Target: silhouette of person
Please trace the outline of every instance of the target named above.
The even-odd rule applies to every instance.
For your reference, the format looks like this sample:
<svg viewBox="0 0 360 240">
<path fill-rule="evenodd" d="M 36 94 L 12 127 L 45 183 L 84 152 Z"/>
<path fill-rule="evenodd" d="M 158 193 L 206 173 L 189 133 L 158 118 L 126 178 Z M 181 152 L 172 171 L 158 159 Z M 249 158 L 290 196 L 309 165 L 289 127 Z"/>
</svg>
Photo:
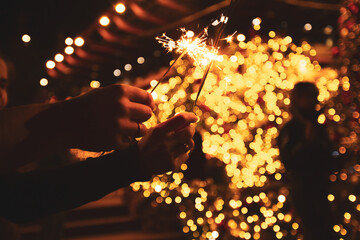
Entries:
<svg viewBox="0 0 360 240">
<path fill-rule="evenodd" d="M 296 212 L 301 217 L 305 240 L 337 239 L 335 234 L 332 229 L 330 207 L 327 198 L 329 183 L 329 176 L 334 166 L 333 159 L 331 155 L 332 149 L 332 145 L 324 126 L 317 123 L 319 113 L 315 109 L 318 102 L 317 98 L 319 93 L 318 89 L 313 83 L 307 82 L 298 82 L 290 93 L 291 104 L 290 109 L 293 118 L 281 129 L 278 139 L 278 144 L 280 152 L 280 158 L 289 174 L 290 186 L 290 191 Z"/>
</svg>

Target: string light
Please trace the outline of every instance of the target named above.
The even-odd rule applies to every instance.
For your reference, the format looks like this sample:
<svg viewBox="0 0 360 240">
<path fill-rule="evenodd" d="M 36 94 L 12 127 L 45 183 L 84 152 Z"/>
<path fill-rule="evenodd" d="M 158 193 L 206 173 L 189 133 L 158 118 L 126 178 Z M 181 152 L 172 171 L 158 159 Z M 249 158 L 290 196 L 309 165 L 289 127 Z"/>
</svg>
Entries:
<svg viewBox="0 0 360 240">
<path fill-rule="evenodd" d="M 56 65 L 54 61 L 50 60 L 46 62 L 46 66 L 48 69 L 52 69 L 55 68 Z"/>
<path fill-rule="evenodd" d="M 93 88 L 99 88 L 101 84 L 100 83 L 99 81 L 95 80 L 94 80 L 90 82 L 90 87 Z"/>
<path fill-rule="evenodd" d="M 137 61 L 139 64 L 143 64 L 145 61 L 146 60 L 142 57 L 139 57 L 137 60 Z"/>
<path fill-rule="evenodd" d="M 67 46 L 64 51 L 66 54 L 70 55 L 74 53 L 74 48 L 70 46 Z"/>
<path fill-rule="evenodd" d="M 104 26 L 108 26 L 110 23 L 110 19 L 106 16 L 102 16 L 99 20 L 100 25 Z"/>
<path fill-rule="evenodd" d="M 130 64 L 126 64 L 124 67 L 125 70 L 127 71 L 131 71 L 132 69 L 132 65 Z"/>
<path fill-rule="evenodd" d="M 84 45 L 85 42 L 83 38 L 81 37 L 77 37 L 74 42 L 76 46 L 80 47 Z"/>
<path fill-rule="evenodd" d="M 120 13 L 124 13 L 126 10 L 126 8 L 124 4 L 122 3 L 120 3 L 116 5 L 115 8 L 116 12 L 122 14 Z"/>
<path fill-rule="evenodd" d="M 48 84 L 48 80 L 46 78 L 42 78 L 39 83 L 40 83 L 41 86 L 47 86 Z"/>
<path fill-rule="evenodd" d="M 305 31 L 311 31 L 312 29 L 312 25 L 310 23 L 306 23 L 304 26 Z"/>
<path fill-rule="evenodd" d="M 25 43 L 29 43 L 31 41 L 31 37 L 27 34 L 24 34 L 22 37 L 22 41 Z"/>
<path fill-rule="evenodd" d="M 119 77 L 121 74 L 121 70 L 119 69 L 115 69 L 113 73 L 115 77 Z"/>
<path fill-rule="evenodd" d="M 65 44 L 69 46 L 73 44 L 73 42 L 74 42 L 72 38 L 69 37 L 65 39 Z"/>
<path fill-rule="evenodd" d="M 64 60 L 64 56 L 63 55 L 59 53 L 60 54 L 56 54 L 54 59 L 55 59 L 56 62 L 62 62 Z"/>
</svg>

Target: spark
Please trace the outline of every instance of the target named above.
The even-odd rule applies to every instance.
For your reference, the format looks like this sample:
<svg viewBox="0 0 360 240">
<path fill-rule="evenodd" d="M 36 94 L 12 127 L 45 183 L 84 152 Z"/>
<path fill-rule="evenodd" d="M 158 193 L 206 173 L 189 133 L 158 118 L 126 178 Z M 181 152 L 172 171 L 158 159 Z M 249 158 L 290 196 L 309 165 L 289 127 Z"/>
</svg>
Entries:
<svg viewBox="0 0 360 240">
<path fill-rule="evenodd" d="M 223 40 L 226 40 L 227 43 L 231 43 L 233 41 L 233 37 L 236 33 L 237 31 L 234 32 L 234 33 L 224 38 Z"/>
<path fill-rule="evenodd" d="M 197 36 L 195 36 L 194 32 L 181 27 L 180 30 L 183 33 L 181 37 L 177 40 L 172 39 L 164 33 L 161 37 L 156 37 L 156 40 L 169 52 L 174 52 L 178 54 L 182 54 L 184 53 L 194 60 L 194 64 L 197 65 L 204 66 L 208 65 L 212 61 L 218 59 L 218 49 L 213 46 L 209 46 L 207 43 L 208 37 L 208 29 L 206 28 Z"/>
</svg>

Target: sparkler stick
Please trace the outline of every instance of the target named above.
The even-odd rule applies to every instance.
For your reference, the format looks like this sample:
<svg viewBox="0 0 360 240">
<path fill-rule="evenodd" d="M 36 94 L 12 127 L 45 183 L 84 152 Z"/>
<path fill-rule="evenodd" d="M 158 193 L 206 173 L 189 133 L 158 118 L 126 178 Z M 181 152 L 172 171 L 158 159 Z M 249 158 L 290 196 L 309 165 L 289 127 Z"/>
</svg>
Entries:
<svg viewBox="0 0 360 240">
<path fill-rule="evenodd" d="M 187 52 L 186 50 L 177 58 L 176 59 L 170 66 L 167 70 L 159 80 L 152 90 L 151 91 L 150 93 L 153 93 L 154 91 L 165 78 L 172 68 L 174 67 L 178 60 L 182 58 Z"/>
<path fill-rule="evenodd" d="M 225 29 L 225 24 L 227 23 L 228 17 L 230 14 L 231 7 L 233 3 L 233 0 L 231 0 L 230 4 L 228 8 L 227 14 L 225 16 L 221 16 L 225 18 L 221 21 L 221 24 L 220 29 L 215 39 L 215 43 L 214 46 L 217 50 L 219 42 L 222 36 Z M 205 83 L 206 78 L 212 65 L 213 61 L 214 60 L 212 60 L 207 67 L 202 78 L 200 87 L 193 105 L 192 108 L 192 112 L 196 104 L 198 99 L 200 95 L 202 89 Z"/>
</svg>

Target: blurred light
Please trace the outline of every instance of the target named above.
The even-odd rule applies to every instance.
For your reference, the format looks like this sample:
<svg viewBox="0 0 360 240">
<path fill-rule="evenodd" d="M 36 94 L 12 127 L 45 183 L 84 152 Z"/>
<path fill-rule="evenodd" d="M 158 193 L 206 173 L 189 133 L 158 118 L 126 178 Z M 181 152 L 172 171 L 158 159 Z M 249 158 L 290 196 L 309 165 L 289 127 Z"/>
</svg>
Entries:
<svg viewBox="0 0 360 240">
<path fill-rule="evenodd" d="M 212 234 L 213 239 L 214 238 L 218 238 L 219 237 L 219 233 L 217 231 L 213 231 Z"/>
<path fill-rule="evenodd" d="M 93 80 L 90 82 L 90 87 L 95 88 L 99 88 L 101 84 L 100 83 L 99 81 Z"/>
<path fill-rule="evenodd" d="M 75 42 L 75 45 L 79 47 L 83 46 L 85 42 L 83 38 L 81 37 L 77 37 L 74 42 Z"/>
<path fill-rule="evenodd" d="M 48 84 L 48 80 L 46 78 L 42 78 L 40 81 L 40 85 L 43 86 L 47 86 Z"/>
<path fill-rule="evenodd" d="M 110 24 L 110 20 L 107 16 L 103 16 L 99 19 L 99 23 L 103 26 L 108 26 Z"/>
<path fill-rule="evenodd" d="M 90 82 L 90 87 L 93 88 L 99 88 L 101 84 L 100 83 L 99 81 L 95 80 L 94 80 Z"/>
<path fill-rule="evenodd" d="M 25 43 L 27 43 L 31 41 L 31 37 L 27 34 L 24 34 L 22 37 L 22 41 Z"/>
<path fill-rule="evenodd" d="M 335 198 L 333 194 L 329 194 L 327 197 L 330 202 L 334 201 L 335 199 Z"/>
<path fill-rule="evenodd" d="M 126 9 L 125 5 L 122 3 L 120 3 L 115 6 L 115 11 L 118 13 L 124 13 Z"/>
<path fill-rule="evenodd" d="M 64 56 L 62 54 L 58 53 L 59 54 L 56 54 L 54 59 L 55 59 L 56 62 L 62 62 L 64 60 Z"/>
<path fill-rule="evenodd" d="M 252 24 L 255 25 L 260 25 L 261 23 L 261 18 L 257 17 L 258 18 L 254 18 L 252 21 Z"/>
<path fill-rule="evenodd" d="M 312 30 L 312 25 L 310 23 L 306 23 L 304 26 L 305 31 L 309 31 Z"/>
<path fill-rule="evenodd" d="M 278 197 L 278 201 L 282 203 L 285 202 L 286 199 L 284 195 L 279 195 Z"/>
<path fill-rule="evenodd" d="M 333 32 L 333 27 L 331 25 L 328 25 L 324 28 L 323 32 L 324 30 L 324 34 L 329 35 Z"/>
<path fill-rule="evenodd" d="M 356 196 L 352 194 L 350 195 L 349 195 L 348 199 L 350 200 L 348 201 L 355 202 L 356 200 Z"/>
<path fill-rule="evenodd" d="M 119 77 L 121 74 L 121 70 L 119 69 L 115 69 L 113 73 L 115 77 Z"/>
<path fill-rule="evenodd" d="M 54 61 L 50 60 L 46 62 L 46 66 L 48 69 L 52 69 L 55 68 L 56 65 Z"/>
<path fill-rule="evenodd" d="M 73 40 L 73 39 L 69 37 L 65 39 L 65 44 L 68 45 L 72 45 L 74 41 Z"/>
<path fill-rule="evenodd" d="M 194 35 L 195 35 L 193 31 L 187 31 L 186 34 L 187 37 L 190 38 L 194 37 Z"/>
<path fill-rule="evenodd" d="M 126 64 L 124 67 L 125 70 L 127 71 L 131 71 L 132 67 L 132 65 L 130 64 Z"/>
<path fill-rule="evenodd" d="M 150 87 L 155 87 L 158 82 L 157 80 L 151 80 L 150 85 L 152 86 Z"/>
<path fill-rule="evenodd" d="M 258 31 L 259 29 L 260 31 L 260 25 L 255 25 L 253 26 L 254 30 Z"/>
<path fill-rule="evenodd" d="M 237 35 L 236 39 L 240 42 L 246 41 L 245 40 L 246 38 L 244 34 L 241 34 Z"/>
<path fill-rule="evenodd" d="M 64 51 L 66 54 L 70 55 L 74 53 L 74 48 L 70 46 L 67 46 Z"/>
<path fill-rule="evenodd" d="M 274 31 L 270 31 L 268 35 L 269 35 L 269 37 L 273 38 L 277 35 L 276 34 Z"/>
<path fill-rule="evenodd" d="M 333 229 L 335 232 L 339 232 L 340 230 L 340 226 L 338 225 L 334 225 Z"/>
<path fill-rule="evenodd" d="M 142 57 L 139 57 L 137 60 L 137 61 L 139 64 L 143 64 L 145 61 L 146 60 Z"/>
<path fill-rule="evenodd" d="M 161 192 L 162 188 L 160 185 L 156 185 L 155 190 L 157 192 Z"/>
</svg>

